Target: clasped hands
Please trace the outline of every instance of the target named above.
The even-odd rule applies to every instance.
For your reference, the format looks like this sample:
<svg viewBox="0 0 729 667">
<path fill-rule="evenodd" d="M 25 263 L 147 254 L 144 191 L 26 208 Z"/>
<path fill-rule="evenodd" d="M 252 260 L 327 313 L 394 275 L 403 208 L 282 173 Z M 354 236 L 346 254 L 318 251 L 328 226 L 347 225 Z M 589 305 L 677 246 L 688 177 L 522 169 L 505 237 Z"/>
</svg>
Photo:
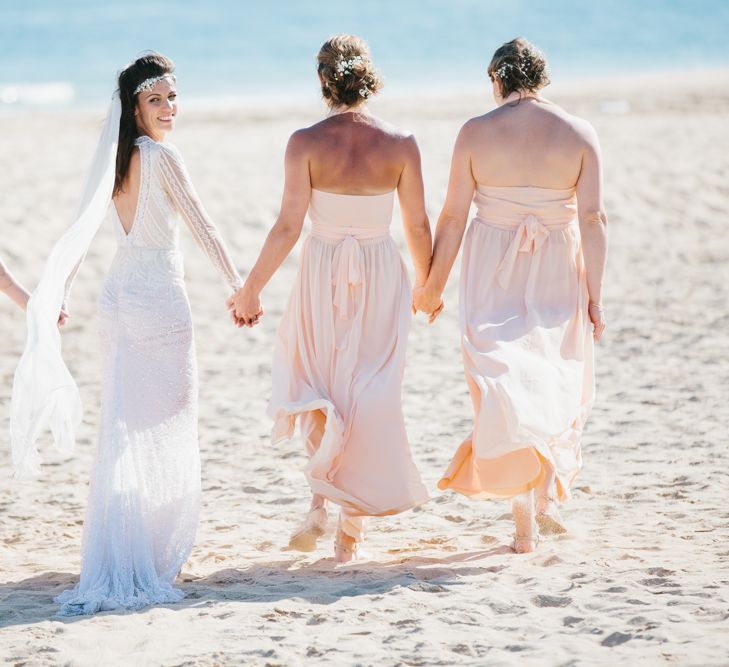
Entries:
<svg viewBox="0 0 729 667">
<path fill-rule="evenodd" d="M 246 326 L 250 328 L 259 323 L 264 312 L 260 302 L 260 295 L 245 284 L 235 292 L 226 302 L 232 322 L 239 328 Z"/>
<path fill-rule="evenodd" d="M 264 312 L 260 302 L 260 295 L 246 285 L 244 285 L 228 298 L 226 303 L 232 322 L 239 328 L 246 326 L 250 328 L 258 324 Z M 412 296 L 412 310 L 413 314 L 419 311 L 428 314 L 428 323 L 432 324 L 444 308 L 444 304 L 442 298 L 428 290 L 427 285 L 414 288 Z"/>
<path fill-rule="evenodd" d="M 419 311 L 428 314 L 428 323 L 432 324 L 444 308 L 444 303 L 441 296 L 429 289 L 427 284 L 415 287 L 412 294 L 412 313 L 415 314 Z"/>
</svg>

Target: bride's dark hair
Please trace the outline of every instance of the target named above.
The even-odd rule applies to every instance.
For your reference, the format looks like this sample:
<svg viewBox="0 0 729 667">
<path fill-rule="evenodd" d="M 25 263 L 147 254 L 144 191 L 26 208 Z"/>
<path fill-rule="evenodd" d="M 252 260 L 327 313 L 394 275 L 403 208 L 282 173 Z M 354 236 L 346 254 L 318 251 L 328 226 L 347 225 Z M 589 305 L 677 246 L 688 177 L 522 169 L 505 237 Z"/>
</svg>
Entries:
<svg viewBox="0 0 729 667">
<path fill-rule="evenodd" d="M 176 66 L 172 60 L 157 52 L 150 51 L 140 57 L 120 71 L 118 78 L 118 87 L 121 104 L 121 112 L 117 153 L 116 160 L 116 170 L 113 196 L 121 191 L 128 172 L 135 140 L 139 134 L 135 118 L 135 111 L 137 103 L 137 96 L 134 92 L 139 84 L 148 79 L 154 77 L 169 75 L 174 79 L 173 72 Z"/>
</svg>

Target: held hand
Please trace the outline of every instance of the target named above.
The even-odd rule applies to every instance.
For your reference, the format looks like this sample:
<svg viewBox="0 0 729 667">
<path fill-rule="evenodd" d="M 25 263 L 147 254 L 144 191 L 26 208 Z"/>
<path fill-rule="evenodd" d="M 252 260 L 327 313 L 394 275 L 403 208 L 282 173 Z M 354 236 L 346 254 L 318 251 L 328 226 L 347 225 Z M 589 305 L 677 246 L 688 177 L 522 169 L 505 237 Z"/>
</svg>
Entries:
<svg viewBox="0 0 729 667">
<path fill-rule="evenodd" d="M 590 302 L 588 308 L 588 313 L 593 326 L 593 336 L 595 341 L 599 342 L 605 330 L 606 326 L 604 311 L 602 304 L 594 302 Z"/>
<path fill-rule="evenodd" d="M 428 323 L 432 324 L 444 308 L 444 304 L 440 295 L 436 295 L 426 289 L 426 286 L 413 288 L 413 297 L 412 306 L 413 312 L 420 311 L 429 314 Z"/>
<path fill-rule="evenodd" d="M 260 303 L 260 299 L 258 295 L 245 285 L 226 301 L 226 305 L 230 312 L 233 322 L 239 327 L 246 326 L 251 327 L 257 325 L 263 313 L 263 310 Z"/>
</svg>

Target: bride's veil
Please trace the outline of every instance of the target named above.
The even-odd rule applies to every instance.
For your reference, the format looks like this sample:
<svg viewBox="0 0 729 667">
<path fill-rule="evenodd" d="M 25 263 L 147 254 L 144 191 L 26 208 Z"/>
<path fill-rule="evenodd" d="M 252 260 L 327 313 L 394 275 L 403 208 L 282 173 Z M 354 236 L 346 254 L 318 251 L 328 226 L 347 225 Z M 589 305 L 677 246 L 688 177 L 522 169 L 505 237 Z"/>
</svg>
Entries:
<svg viewBox="0 0 729 667">
<path fill-rule="evenodd" d="M 81 198 L 71 225 L 51 250 L 40 281 L 29 301 L 27 309 L 27 335 L 25 348 L 15 373 L 12 392 L 10 423 L 13 461 L 16 479 L 39 475 L 41 459 L 37 450 L 36 441 L 46 427 L 50 427 L 57 449 L 69 454 L 75 445 L 75 431 L 82 419 L 82 407 L 78 388 L 62 358 L 60 333 L 57 324 L 64 297 L 67 280 L 83 257 L 106 214 L 113 191 L 121 110 L 118 91 L 113 95 L 94 157 L 87 175 Z"/>
</svg>

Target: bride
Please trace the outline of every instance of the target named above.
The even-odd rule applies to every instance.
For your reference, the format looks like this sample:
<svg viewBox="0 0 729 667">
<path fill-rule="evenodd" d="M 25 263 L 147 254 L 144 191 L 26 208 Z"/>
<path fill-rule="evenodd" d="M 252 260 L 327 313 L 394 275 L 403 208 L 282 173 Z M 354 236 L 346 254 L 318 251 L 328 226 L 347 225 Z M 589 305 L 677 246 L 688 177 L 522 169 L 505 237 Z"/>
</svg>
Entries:
<svg viewBox="0 0 729 667">
<path fill-rule="evenodd" d="M 83 564 L 79 585 L 55 598 L 62 606 L 59 615 L 89 614 L 108 609 L 137 609 L 150 604 L 178 601 L 184 594 L 172 584 L 190 553 L 196 532 L 200 486 L 200 469 L 197 436 L 197 372 L 190 307 L 183 280 L 183 262 L 178 246 L 180 216 L 232 291 L 242 282 L 213 224 L 199 200 L 177 149 L 162 141 L 175 124 L 177 100 L 173 61 L 152 51 L 122 70 L 75 222 L 53 248 L 40 283 L 28 305 L 28 341 L 14 380 L 11 417 L 14 462 L 19 478 L 38 473 L 40 461 L 34 441 L 47 423 L 60 450 L 70 452 L 81 413 L 78 390 L 60 355 L 60 340 L 56 324 L 62 303 L 64 312 L 70 285 L 96 230 L 110 208 L 118 248 L 101 292 L 98 309 L 103 373 L 98 444 L 84 526 Z"/>
</svg>

